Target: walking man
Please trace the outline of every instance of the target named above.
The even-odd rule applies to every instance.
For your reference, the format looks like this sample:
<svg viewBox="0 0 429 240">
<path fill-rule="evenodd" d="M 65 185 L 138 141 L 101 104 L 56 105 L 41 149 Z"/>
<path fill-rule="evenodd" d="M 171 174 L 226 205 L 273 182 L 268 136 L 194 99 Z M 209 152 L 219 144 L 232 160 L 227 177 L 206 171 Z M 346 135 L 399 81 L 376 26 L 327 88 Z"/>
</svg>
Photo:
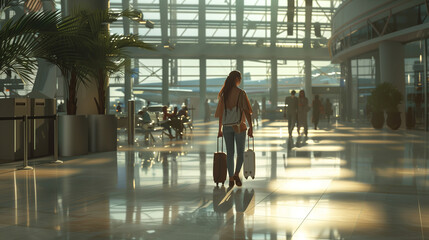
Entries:
<svg viewBox="0 0 429 240">
<path fill-rule="evenodd" d="M 285 109 L 284 113 L 288 120 L 288 124 L 289 138 L 293 137 L 292 136 L 292 132 L 297 122 L 298 104 L 298 99 L 299 98 L 295 97 L 296 91 L 294 90 L 291 91 L 291 96 L 285 98 Z"/>
</svg>

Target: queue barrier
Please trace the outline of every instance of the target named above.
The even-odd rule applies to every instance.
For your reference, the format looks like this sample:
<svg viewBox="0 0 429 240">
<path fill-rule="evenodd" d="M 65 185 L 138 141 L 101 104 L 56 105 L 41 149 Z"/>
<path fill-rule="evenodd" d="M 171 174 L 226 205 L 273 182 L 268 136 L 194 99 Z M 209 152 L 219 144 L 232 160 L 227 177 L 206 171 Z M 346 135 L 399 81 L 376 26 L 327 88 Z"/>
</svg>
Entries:
<svg viewBox="0 0 429 240">
<path fill-rule="evenodd" d="M 0 121 L 11 121 L 22 120 L 23 122 L 24 129 L 23 134 L 23 152 L 24 150 L 23 159 L 23 166 L 22 168 L 18 168 L 18 170 L 31 170 L 34 168 L 28 165 L 28 158 L 29 152 L 28 147 L 29 143 L 28 139 L 29 133 L 29 120 L 32 120 L 37 121 L 37 119 L 53 119 L 54 123 L 54 133 L 53 131 L 54 138 L 53 145 L 54 143 L 53 150 L 53 159 L 52 163 L 63 163 L 63 161 L 59 160 L 58 157 L 58 119 L 57 115 L 43 116 L 33 116 L 23 115 L 25 116 L 13 117 L 0 117 Z"/>
</svg>

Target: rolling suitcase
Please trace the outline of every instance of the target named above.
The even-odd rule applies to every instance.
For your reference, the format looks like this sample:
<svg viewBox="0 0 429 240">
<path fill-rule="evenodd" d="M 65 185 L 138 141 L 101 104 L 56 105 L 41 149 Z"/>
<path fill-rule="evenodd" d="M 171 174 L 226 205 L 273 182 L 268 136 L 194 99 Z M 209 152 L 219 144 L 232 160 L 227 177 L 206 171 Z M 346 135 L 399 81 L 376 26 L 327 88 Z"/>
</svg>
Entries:
<svg viewBox="0 0 429 240">
<path fill-rule="evenodd" d="M 255 161 L 254 142 L 254 138 L 252 137 L 253 146 L 251 150 L 249 147 L 249 138 L 251 137 L 248 137 L 248 149 L 245 151 L 244 156 L 244 164 L 243 168 L 244 176 L 246 179 L 250 176 L 253 180 L 255 177 Z"/>
<path fill-rule="evenodd" d="M 223 137 L 222 140 L 222 152 L 219 152 L 219 143 L 218 145 L 219 136 L 217 139 L 217 150 L 214 154 L 213 165 L 213 177 L 214 181 L 217 187 L 220 182 L 223 186 L 226 179 L 227 173 L 227 157 L 226 153 L 223 152 Z"/>
</svg>

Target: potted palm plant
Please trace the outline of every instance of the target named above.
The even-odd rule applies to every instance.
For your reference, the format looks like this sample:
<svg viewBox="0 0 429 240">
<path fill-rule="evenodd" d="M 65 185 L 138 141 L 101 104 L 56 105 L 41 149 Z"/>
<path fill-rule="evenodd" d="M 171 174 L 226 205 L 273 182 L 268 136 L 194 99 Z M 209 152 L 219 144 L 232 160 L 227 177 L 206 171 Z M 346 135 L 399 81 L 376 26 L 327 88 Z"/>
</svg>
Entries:
<svg viewBox="0 0 429 240">
<path fill-rule="evenodd" d="M 97 98 L 93 98 L 99 115 L 88 115 L 89 125 L 89 148 L 90 152 L 110 151 L 116 150 L 116 134 L 117 130 L 116 117 L 113 115 L 106 115 L 106 91 L 109 85 L 109 78 L 110 74 L 120 71 L 124 64 L 124 59 L 128 56 L 126 49 L 133 47 L 145 49 L 153 49 L 151 45 L 145 43 L 136 35 L 128 35 L 112 34 L 111 36 L 105 24 L 115 22 L 121 17 L 127 17 L 134 20 L 142 18 L 141 12 L 137 11 L 127 10 L 117 13 L 112 12 L 108 10 L 100 10 L 89 13 L 81 12 L 80 15 L 87 19 L 86 32 L 90 41 L 86 42 L 88 51 L 87 58 L 88 59 L 87 66 L 90 70 L 90 76 L 92 84 L 95 84 L 97 91 Z"/>
<path fill-rule="evenodd" d="M 66 105 L 67 111 L 67 115 L 59 115 L 59 154 L 62 156 L 71 156 L 88 154 L 88 123 L 85 115 L 76 115 L 77 111 L 77 106 L 78 100 L 77 95 L 79 88 L 88 85 L 89 78 L 88 77 L 90 70 L 87 64 L 87 46 L 82 44 L 90 39 L 84 34 L 81 26 L 85 21 L 82 17 L 73 15 L 60 19 L 57 25 L 57 31 L 53 34 L 47 34 L 43 35 L 42 41 L 46 43 L 42 53 L 40 56 L 55 65 L 59 68 L 63 76 L 67 91 Z"/>
<path fill-rule="evenodd" d="M 0 25 L 0 74 L 4 73 L 7 71 L 17 74 L 23 81 L 32 82 L 32 77 L 37 67 L 36 57 L 41 53 L 46 46 L 46 42 L 40 41 L 41 35 L 56 32 L 56 27 L 60 14 L 59 12 L 38 12 L 25 14 L 20 17 L 16 16 L 10 19 L 4 20 Z M 23 1 L 2 0 L 0 3 L 0 15 L 13 6 L 22 3 Z"/>
<path fill-rule="evenodd" d="M 372 126 L 376 129 L 381 129 L 383 126 L 385 121 L 384 114 L 385 102 L 387 95 L 386 91 L 385 90 L 381 84 L 376 87 L 368 98 L 368 103 L 371 113 L 371 122 Z"/>
<path fill-rule="evenodd" d="M 385 86 L 388 93 L 388 97 L 386 100 L 386 108 L 385 108 L 387 115 L 386 121 L 386 125 L 393 130 L 397 130 L 401 125 L 401 112 L 399 112 L 398 107 L 401 102 L 402 102 L 403 97 L 401 93 L 396 87 L 389 83 L 389 84 Z"/>
<path fill-rule="evenodd" d="M 398 106 L 402 101 L 402 95 L 396 87 L 390 83 L 386 82 L 381 84 L 380 84 L 373 90 L 371 95 L 368 98 L 368 103 L 372 112 L 371 123 L 375 129 L 381 129 L 383 126 L 385 121 L 384 116 L 384 112 L 388 113 L 387 114 L 386 124 L 393 130 L 395 130 L 399 128 L 401 124 L 401 118 L 400 113 L 398 110 Z"/>
</svg>

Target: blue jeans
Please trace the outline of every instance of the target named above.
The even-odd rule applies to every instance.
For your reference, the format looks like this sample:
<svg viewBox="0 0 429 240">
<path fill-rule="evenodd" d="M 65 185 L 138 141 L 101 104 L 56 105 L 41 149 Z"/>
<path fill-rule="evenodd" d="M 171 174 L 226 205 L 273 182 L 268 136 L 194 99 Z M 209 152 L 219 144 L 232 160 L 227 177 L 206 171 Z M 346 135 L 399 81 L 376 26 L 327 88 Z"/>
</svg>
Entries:
<svg viewBox="0 0 429 240">
<path fill-rule="evenodd" d="M 240 133 L 235 133 L 232 126 L 224 126 L 223 129 L 223 133 L 225 140 L 227 151 L 227 166 L 229 175 L 231 178 L 234 174 L 234 155 L 235 151 L 234 146 L 234 142 L 236 143 L 237 153 L 237 165 L 235 171 L 235 172 L 239 173 L 243 164 L 244 157 L 245 141 L 246 135 L 246 131 L 244 131 Z"/>
</svg>

